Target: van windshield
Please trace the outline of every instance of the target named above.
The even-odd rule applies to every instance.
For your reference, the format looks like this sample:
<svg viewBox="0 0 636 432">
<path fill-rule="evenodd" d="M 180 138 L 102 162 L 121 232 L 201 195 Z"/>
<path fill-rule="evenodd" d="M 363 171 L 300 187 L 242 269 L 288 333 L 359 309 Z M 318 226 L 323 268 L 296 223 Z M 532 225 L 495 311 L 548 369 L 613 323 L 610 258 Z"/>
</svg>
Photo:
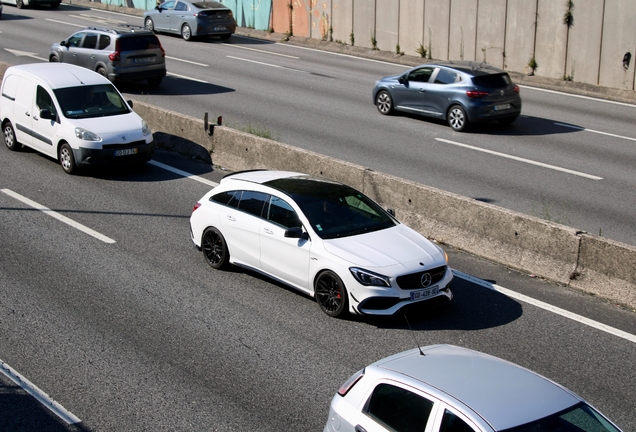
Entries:
<svg viewBox="0 0 636 432">
<path fill-rule="evenodd" d="M 89 118 L 111 116 L 129 113 L 130 111 L 128 107 L 118 92 L 112 84 L 103 84 L 99 85 L 87 85 L 75 87 L 62 88 L 54 90 L 55 95 L 59 103 L 63 115 L 68 118 Z"/>
</svg>

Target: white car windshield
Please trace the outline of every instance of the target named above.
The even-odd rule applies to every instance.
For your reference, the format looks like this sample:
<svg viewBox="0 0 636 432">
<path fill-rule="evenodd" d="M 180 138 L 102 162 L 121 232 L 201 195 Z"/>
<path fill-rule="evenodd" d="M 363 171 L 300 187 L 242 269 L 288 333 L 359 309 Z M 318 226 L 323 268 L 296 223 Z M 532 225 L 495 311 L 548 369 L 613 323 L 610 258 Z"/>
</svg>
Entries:
<svg viewBox="0 0 636 432">
<path fill-rule="evenodd" d="M 317 235 L 324 239 L 338 238 L 367 233 L 384 229 L 395 226 L 397 222 L 384 210 L 380 206 L 360 192 L 348 186 L 337 183 L 310 178 L 287 178 L 270 181 L 265 184 L 291 196 L 301 209 Z"/>
<path fill-rule="evenodd" d="M 56 89 L 54 92 L 59 103 L 63 115 L 68 118 L 89 118 L 109 116 L 124 114 L 130 112 L 126 104 L 112 84 L 100 84 Z"/>
<path fill-rule="evenodd" d="M 580 403 L 572 407 L 563 411 L 528 424 L 508 429 L 502 432 L 547 432 L 551 431 L 574 432 L 621 432 L 601 415 L 588 405 L 584 403 Z"/>
</svg>

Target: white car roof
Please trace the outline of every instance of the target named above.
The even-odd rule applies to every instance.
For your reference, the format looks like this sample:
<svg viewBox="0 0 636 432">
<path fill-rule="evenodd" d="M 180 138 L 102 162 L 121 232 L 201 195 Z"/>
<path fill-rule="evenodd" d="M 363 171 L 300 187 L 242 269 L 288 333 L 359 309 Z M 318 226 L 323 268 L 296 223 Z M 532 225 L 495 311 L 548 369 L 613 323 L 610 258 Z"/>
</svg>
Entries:
<svg viewBox="0 0 636 432">
<path fill-rule="evenodd" d="M 490 355 L 467 349 L 450 345 L 435 345 L 422 348 L 422 356 L 418 348 L 388 357 L 371 365 L 411 378 L 408 383 L 412 385 L 418 381 L 433 387 L 469 407 L 492 425 L 495 430 L 501 430 L 524 424 L 563 410 L 583 400 L 573 393 L 556 383 L 536 373 L 522 367 Z M 404 382 L 403 378 L 395 378 Z"/>
<path fill-rule="evenodd" d="M 71 64 L 61 63 L 34 63 L 28 64 L 12 66 L 8 68 L 5 74 L 18 72 L 18 74 L 29 74 L 37 77 L 46 83 L 49 87 L 53 89 L 84 85 L 107 84 L 111 82 L 108 79 L 91 70 Z"/>
<path fill-rule="evenodd" d="M 273 180 L 284 178 L 296 177 L 300 176 L 307 177 L 307 174 L 289 171 L 260 170 L 253 170 L 249 171 L 244 171 L 230 174 L 223 178 L 221 182 L 229 180 L 241 180 L 261 184 Z"/>
</svg>

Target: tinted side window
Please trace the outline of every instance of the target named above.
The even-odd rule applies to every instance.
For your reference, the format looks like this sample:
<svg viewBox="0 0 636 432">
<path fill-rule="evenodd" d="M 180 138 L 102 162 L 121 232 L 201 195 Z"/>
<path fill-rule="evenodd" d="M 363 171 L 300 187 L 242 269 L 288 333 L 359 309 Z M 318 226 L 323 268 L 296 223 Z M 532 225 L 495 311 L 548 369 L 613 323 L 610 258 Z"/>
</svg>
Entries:
<svg viewBox="0 0 636 432">
<path fill-rule="evenodd" d="M 453 413 L 445 409 L 445 411 L 440 429 L 440 432 L 474 432 L 474 430 L 469 426 L 460 418 Z"/>
<path fill-rule="evenodd" d="M 186 4 L 182 2 L 178 2 L 175 8 L 175 10 L 180 11 L 187 11 L 188 9 L 187 5 Z"/>
<path fill-rule="evenodd" d="M 277 197 L 271 197 L 267 217 L 268 220 L 285 228 L 297 227 L 301 227 L 302 225 L 296 213 L 288 203 Z"/>
<path fill-rule="evenodd" d="M 159 48 L 160 44 L 158 38 L 154 35 L 142 35 L 144 36 L 127 37 L 123 37 L 119 39 L 120 47 L 120 51 L 136 51 L 141 50 L 154 49 Z"/>
<path fill-rule="evenodd" d="M 241 191 L 229 191 L 225 192 L 222 192 L 211 197 L 210 196 L 210 201 L 216 202 L 220 204 L 235 208 L 237 208 L 240 200 L 241 195 Z"/>
<path fill-rule="evenodd" d="M 461 76 L 456 72 L 448 69 L 440 68 L 435 80 L 435 83 L 440 84 L 449 84 L 461 81 Z"/>
<path fill-rule="evenodd" d="M 72 47 L 79 47 L 84 34 L 85 33 L 81 32 L 71 36 L 67 41 L 67 46 Z"/>
<path fill-rule="evenodd" d="M 52 114 L 56 114 L 55 106 L 49 93 L 45 89 L 40 86 L 37 86 L 36 95 L 36 103 L 39 109 L 45 109 L 49 110 Z"/>
<path fill-rule="evenodd" d="M 110 44 L 110 36 L 106 35 L 100 35 L 99 40 L 98 49 L 102 50 L 107 48 Z"/>
<path fill-rule="evenodd" d="M 511 81 L 507 73 L 503 73 L 499 74 L 491 74 L 476 76 L 472 78 L 473 83 L 480 86 L 494 88 L 501 87 L 505 87 L 511 84 Z"/>
<path fill-rule="evenodd" d="M 83 49 L 84 48 L 95 49 L 95 48 L 97 44 L 98 34 L 94 33 L 87 33 L 82 44 Z"/>
<path fill-rule="evenodd" d="M 428 82 L 435 68 L 429 67 L 424 67 L 413 71 L 409 73 L 408 78 L 409 81 L 418 82 L 424 82 L 424 83 Z"/>
<path fill-rule="evenodd" d="M 425 428 L 431 411 L 433 406 L 433 402 L 404 389 L 387 384 L 380 384 L 374 389 L 373 393 L 365 405 L 363 411 L 372 418 L 391 430 L 397 432 L 422 432 Z"/>
<path fill-rule="evenodd" d="M 263 209 L 268 201 L 268 194 L 260 192 L 250 191 L 243 191 L 239 205 L 238 209 L 246 212 L 258 217 L 262 217 L 263 213 Z"/>
</svg>

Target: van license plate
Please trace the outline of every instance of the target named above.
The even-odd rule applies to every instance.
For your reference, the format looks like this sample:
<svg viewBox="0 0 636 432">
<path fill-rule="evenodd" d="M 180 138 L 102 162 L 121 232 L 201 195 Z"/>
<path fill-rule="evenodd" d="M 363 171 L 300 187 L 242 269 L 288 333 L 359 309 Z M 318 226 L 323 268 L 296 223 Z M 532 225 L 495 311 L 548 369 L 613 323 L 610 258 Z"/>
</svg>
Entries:
<svg viewBox="0 0 636 432">
<path fill-rule="evenodd" d="M 504 104 L 500 105 L 496 105 L 494 108 L 495 111 L 510 109 L 510 104 Z"/>
<path fill-rule="evenodd" d="M 136 154 L 138 153 L 138 149 L 136 148 L 132 148 L 128 149 L 125 149 L 115 150 L 114 155 L 117 156 L 123 156 Z"/>
<path fill-rule="evenodd" d="M 437 293 L 438 295 L 439 290 L 438 286 L 435 286 L 430 288 L 422 290 L 414 291 L 410 293 L 411 301 L 415 301 L 419 300 L 436 295 Z"/>
</svg>

